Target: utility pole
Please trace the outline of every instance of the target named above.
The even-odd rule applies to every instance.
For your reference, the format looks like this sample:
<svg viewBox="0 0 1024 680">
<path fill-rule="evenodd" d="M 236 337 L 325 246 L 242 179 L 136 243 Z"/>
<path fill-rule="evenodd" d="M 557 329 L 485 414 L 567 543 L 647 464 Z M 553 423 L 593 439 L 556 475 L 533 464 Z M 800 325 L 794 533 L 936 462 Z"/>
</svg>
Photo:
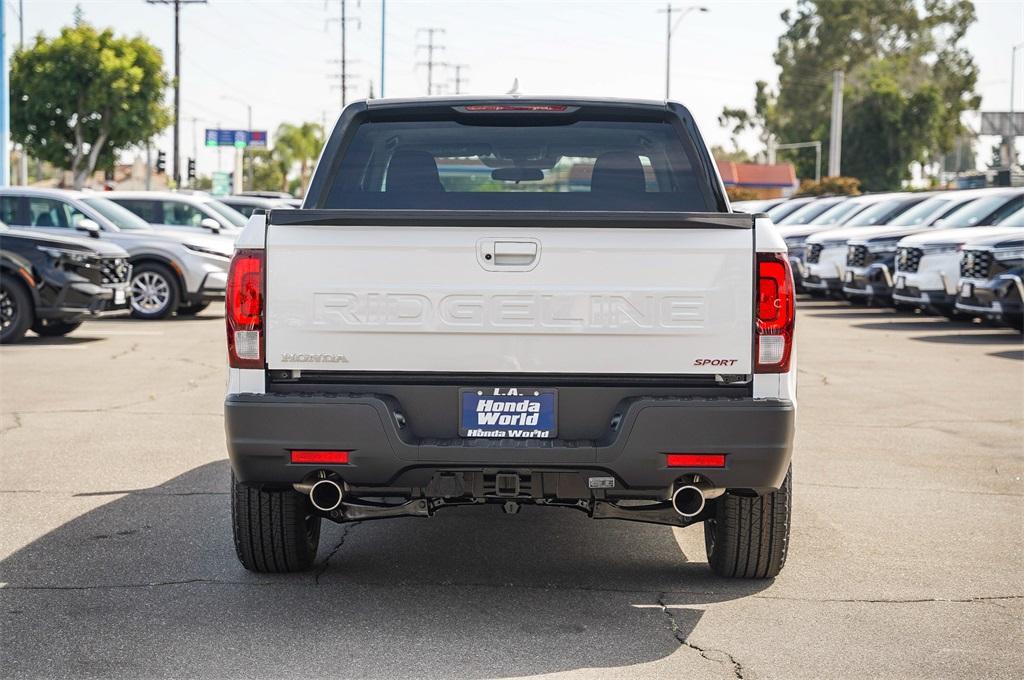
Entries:
<svg viewBox="0 0 1024 680">
<path fill-rule="evenodd" d="M 0 186 L 7 186 L 9 182 L 9 149 L 8 145 L 9 133 L 9 96 L 7 50 L 5 41 L 6 37 L 5 29 L 4 8 L 0 5 Z"/>
<path fill-rule="evenodd" d="M 380 66 L 380 75 L 379 79 L 380 87 L 380 97 L 385 98 L 385 57 L 386 35 L 386 0 L 381 0 L 381 43 Z"/>
<path fill-rule="evenodd" d="M 426 44 L 417 44 L 416 50 L 425 49 L 427 53 L 426 61 L 417 63 L 417 66 L 427 66 L 428 88 L 427 95 L 434 94 L 434 86 L 433 75 L 435 66 L 443 66 L 448 65 L 443 62 L 436 61 L 434 57 L 435 52 L 445 50 L 444 45 L 435 45 L 435 34 L 445 34 L 445 29 L 434 27 L 420 28 L 417 33 L 427 33 L 427 40 Z"/>
<path fill-rule="evenodd" d="M 28 160 L 25 145 L 21 143 L 20 148 L 18 174 L 18 184 L 24 186 L 28 184 Z M 24 50 L 24 9 L 23 0 L 19 0 L 18 5 L 19 36 L 18 51 Z"/>
<path fill-rule="evenodd" d="M 462 94 L 462 86 L 466 79 L 462 75 L 462 70 L 468 68 L 468 66 L 464 64 L 453 64 L 454 74 L 454 87 L 456 95 Z"/>
<path fill-rule="evenodd" d="M 669 1 L 665 9 L 657 10 L 657 12 L 666 14 L 666 59 L 665 82 L 665 100 L 669 99 L 670 95 L 671 42 L 672 36 L 684 17 L 692 11 L 698 11 L 702 13 L 710 12 L 708 8 L 704 6 L 691 5 L 681 8 L 675 8 Z M 678 18 L 673 24 L 672 17 L 673 13 L 680 13 Z"/>
<path fill-rule="evenodd" d="M 156 4 L 173 5 L 174 11 L 174 100 L 172 166 L 172 176 L 176 186 L 180 186 L 181 174 L 179 150 L 180 130 L 180 13 L 181 5 L 194 4 L 206 4 L 207 0 L 145 0 L 149 4 Z"/>
<path fill-rule="evenodd" d="M 340 30 L 340 50 L 339 59 L 332 62 L 338 63 L 340 69 L 339 73 L 341 97 L 340 96 L 341 108 L 344 109 L 347 103 L 347 92 L 350 86 L 348 83 L 348 71 L 347 44 L 347 25 L 349 21 L 356 21 L 358 27 L 361 27 L 361 21 L 357 18 L 347 17 L 347 0 L 338 0 L 340 7 L 340 16 L 335 19 L 328 19 L 327 24 L 338 21 Z"/>
<path fill-rule="evenodd" d="M 1015 88 L 1016 86 L 1015 81 L 1017 58 L 1017 51 L 1024 47 L 1024 43 L 1020 43 L 1012 47 L 1010 89 L 1010 99 L 1009 118 L 1007 127 L 1009 133 L 1006 142 L 1006 147 L 1007 167 L 1011 167 L 1016 164 L 1016 137 L 1018 133 L 1015 122 Z"/>
<path fill-rule="evenodd" d="M 833 82 L 832 105 L 830 129 L 830 140 L 828 166 L 828 175 L 834 177 L 841 176 L 842 119 L 843 115 L 843 100 L 844 72 L 836 69 L 833 73 Z"/>
</svg>

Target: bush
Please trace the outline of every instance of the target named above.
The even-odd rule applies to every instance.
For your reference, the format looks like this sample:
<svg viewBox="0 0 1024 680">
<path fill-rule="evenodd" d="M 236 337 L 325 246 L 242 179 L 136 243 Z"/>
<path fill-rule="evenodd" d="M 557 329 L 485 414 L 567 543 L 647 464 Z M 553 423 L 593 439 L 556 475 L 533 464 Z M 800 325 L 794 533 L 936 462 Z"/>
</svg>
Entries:
<svg viewBox="0 0 1024 680">
<path fill-rule="evenodd" d="M 726 192 L 731 202 L 732 201 L 756 200 L 763 197 L 757 192 L 753 190 L 741 187 L 726 186 Z"/>
<path fill-rule="evenodd" d="M 852 177 L 847 177 L 839 176 L 837 177 L 824 177 L 818 182 L 811 180 L 803 180 L 800 185 L 797 193 L 800 195 L 811 195 L 815 196 L 828 194 L 833 195 L 857 195 L 861 193 L 860 187 L 861 183 L 859 179 Z"/>
</svg>

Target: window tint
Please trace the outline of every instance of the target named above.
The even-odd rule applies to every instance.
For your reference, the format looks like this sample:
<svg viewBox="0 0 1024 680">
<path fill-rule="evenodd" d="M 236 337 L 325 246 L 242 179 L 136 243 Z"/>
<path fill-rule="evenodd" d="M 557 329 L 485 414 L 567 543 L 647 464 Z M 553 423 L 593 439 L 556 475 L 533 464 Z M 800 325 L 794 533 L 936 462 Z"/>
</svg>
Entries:
<svg viewBox="0 0 1024 680">
<path fill-rule="evenodd" d="M 914 206 L 900 215 L 897 219 L 893 220 L 893 224 L 899 226 L 907 226 L 928 225 L 935 219 L 959 204 L 956 200 L 947 196 L 937 196 L 928 199 Z"/>
<path fill-rule="evenodd" d="M 955 228 L 994 224 L 996 220 L 1008 214 L 1021 205 L 1021 195 L 1001 194 L 981 197 L 948 214 L 935 223 L 944 228 Z"/>
<path fill-rule="evenodd" d="M 250 217 L 257 207 L 252 205 L 232 204 L 226 204 L 247 218 Z"/>
<path fill-rule="evenodd" d="M 1024 208 L 1020 208 L 1006 217 L 1006 218 L 999 222 L 999 226 L 1004 227 L 1024 227 Z"/>
<path fill-rule="evenodd" d="M 0 221 L 8 225 L 19 225 L 18 212 L 18 207 L 19 197 L 15 196 L 0 196 Z"/>
<path fill-rule="evenodd" d="M 180 226 L 199 227 L 202 219 L 207 216 L 202 211 L 190 204 L 182 202 L 165 200 L 159 202 L 162 208 L 159 214 L 162 215 L 159 223 L 175 226 Z"/>
<path fill-rule="evenodd" d="M 29 217 L 30 226 L 39 227 L 53 227 L 74 229 L 82 219 L 87 218 L 84 214 L 65 202 L 53 199 L 36 197 L 28 197 Z"/>
<path fill-rule="evenodd" d="M 831 209 L 826 211 L 813 221 L 815 224 L 828 225 L 841 225 L 858 213 L 866 209 L 868 205 L 862 202 L 850 200 L 839 204 Z"/>
<path fill-rule="evenodd" d="M 868 226 L 889 224 L 896 217 L 923 200 L 922 198 L 900 198 L 877 203 L 856 214 L 845 223 L 846 226 Z"/>
<path fill-rule="evenodd" d="M 219 222 L 224 226 L 244 227 L 246 223 L 245 217 L 238 211 L 230 207 L 219 201 L 212 200 L 204 202 L 205 207 L 220 216 Z"/>
<path fill-rule="evenodd" d="M 779 224 L 784 219 L 809 203 L 809 201 L 798 199 L 792 199 L 781 203 L 769 209 L 766 213 L 769 218 L 771 218 L 774 223 Z"/>
<path fill-rule="evenodd" d="M 156 207 L 156 202 L 148 199 L 136 199 L 114 198 L 113 202 L 125 208 L 136 215 L 144 221 L 150 224 L 158 223 Z"/>
<path fill-rule="evenodd" d="M 581 121 L 565 124 L 526 125 L 507 118 L 506 124 L 465 123 L 452 120 L 393 122 L 367 122 L 359 126 L 320 208 L 387 208 L 539 210 L 716 211 L 706 172 L 700 168 L 694 148 L 666 122 Z"/>
<path fill-rule="evenodd" d="M 104 198 L 97 198 L 91 197 L 82 199 L 82 202 L 109 220 L 121 230 L 145 230 L 151 227 L 137 215 L 124 207 Z"/>
<path fill-rule="evenodd" d="M 818 216 L 834 207 L 839 203 L 844 201 L 846 197 L 834 197 L 814 200 L 800 208 L 781 221 L 779 225 L 798 225 L 809 224 L 815 221 Z"/>
</svg>

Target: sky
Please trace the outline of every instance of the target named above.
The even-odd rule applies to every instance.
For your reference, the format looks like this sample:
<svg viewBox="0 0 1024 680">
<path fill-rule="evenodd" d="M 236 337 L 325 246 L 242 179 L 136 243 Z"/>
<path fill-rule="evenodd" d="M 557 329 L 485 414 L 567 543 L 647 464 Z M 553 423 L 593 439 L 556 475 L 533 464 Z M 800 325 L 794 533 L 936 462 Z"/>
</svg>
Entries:
<svg viewBox="0 0 1024 680">
<path fill-rule="evenodd" d="M 387 0 L 385 90 L 387 97 L 420 96 L 428 93 L 424 28 L 444 29 L 435 33 L 436 60 L 464 66 L 462 92 L 468 94 L 506 93 L 517 79 L 522 94 L 587 95 L 662 99 L 665 95 L 665 13 L 666 2 L 581 0 Z M 206 127 L 245 128 L 248 105 L 252 108 L 253 128 L 272 131 L 282 122 L 318 121 L 332 125 L 340 110 L 340 0 L 212 0 L 182 7 L 181 158 L 196 155 L 198 174 L 231 169 L 231 149 L 218 153 L 201 145 Z M 671 97 L 687 104 L 710 143 L 727 145 L 730 137 L 716 122 L 723 106 L 750 106 L 757 78 L 775 84 L 778 71 L 771 56 L 784 26 L 779 14 L 797 3 L 793 0 L 705 0 L 706 12 L 687 13 L 672 36 Z M 129 0 L 23 0 L 25 41 L 40 33 L 51 37 L 71 21 L 76 4 L 81 6 L 86 21 L 127 34 L 145 34 L 163 53 L 169 71 L 173 66 L 173 9 L 168 5 Z M 1011 46 L 1024 42 L 1024 0 L 976 0 L 978 19 L 964 40 L 980 69 L 979 88 L 983 111 L 1009 109 Z M 346 0 L 349 101 L 381 91 L 381 0 Z M 1 0 L 7 13 L 7 47 L 13 49 L 18 41 L 18 0 Z M 1017 51 L 1016 110 L 1024 110 L 1024 49 Z M 435 67 L 435 79 L 454 92 L 452 68 Z M 170 129 L 155 142 L 170 155 Z M 675 7 L 691 6 L 682 0 Z"/>
</svg>

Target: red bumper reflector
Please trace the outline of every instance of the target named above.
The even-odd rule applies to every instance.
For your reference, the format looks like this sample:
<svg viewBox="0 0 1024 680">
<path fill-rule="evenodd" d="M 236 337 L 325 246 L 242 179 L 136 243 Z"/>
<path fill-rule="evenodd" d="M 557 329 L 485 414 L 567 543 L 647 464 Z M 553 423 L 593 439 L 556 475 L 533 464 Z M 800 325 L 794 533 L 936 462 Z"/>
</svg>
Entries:
<svg viewBox="0 0 1024 680">
<path fill-rule="evenodd" d="M 666 454 L 666 462 L 668 467 L 701 467 L 705 468 L 725 466 L 725 454 L 677 454 Z"/>
<path fill-rule="evenodd" d="M 293 450 L 291 453 L 291 462 L 303 464 L 349 464 L 349 451 L 301 450 Z"/>
</svg>

